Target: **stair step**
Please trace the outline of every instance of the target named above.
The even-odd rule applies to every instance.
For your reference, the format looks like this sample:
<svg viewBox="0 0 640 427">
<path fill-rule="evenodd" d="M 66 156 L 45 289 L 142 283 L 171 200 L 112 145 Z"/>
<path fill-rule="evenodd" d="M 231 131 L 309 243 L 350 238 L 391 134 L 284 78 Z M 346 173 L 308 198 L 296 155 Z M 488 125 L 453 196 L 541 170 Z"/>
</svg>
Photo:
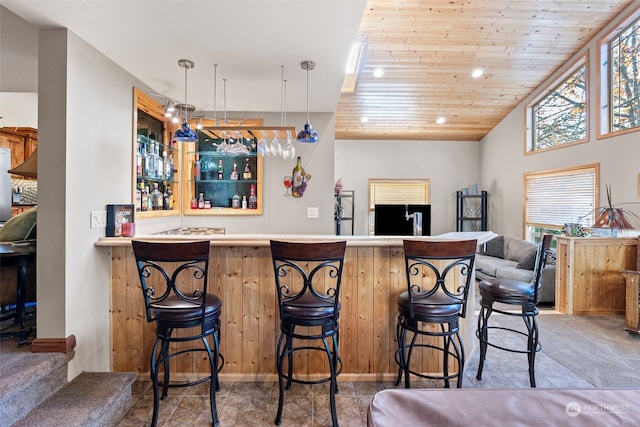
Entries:
<svg viewBox="0 0 640 427">
<path fill-rule="evenodd" d="M 68 354 L 56 353 L 30 353 L 25 351 L 17 352 L 4 352 L 0 353 L 0 418 L 2 425 L 10 425 L 40 404 L 52 394 L 56 392 L 67 383 L 67 363 L 73 356 L 72 352 Z"/>
<path fill-rule="evenodd" d="M 115 426 L 131 406 L 131 385 L 137 377 L 134 373 L 91 373 L 83 372 L 15 423 L 14 427 L 36 426 L 40 427 L 51 426 L 62 426 L 69 427 L 80 426 L 84 427 L 95 426 Z"/>
</svg>

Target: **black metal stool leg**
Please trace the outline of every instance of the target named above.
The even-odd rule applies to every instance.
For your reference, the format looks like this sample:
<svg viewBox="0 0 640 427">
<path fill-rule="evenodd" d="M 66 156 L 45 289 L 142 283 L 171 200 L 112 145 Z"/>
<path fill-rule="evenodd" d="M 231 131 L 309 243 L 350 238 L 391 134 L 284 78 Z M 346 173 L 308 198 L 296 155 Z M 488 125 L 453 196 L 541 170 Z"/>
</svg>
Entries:
<svg viewBox="0 0 640 427">
<path fill-rule="evenodd" d="M 338 421 L 337 416 L 335 396 L 336 392 L 336 366 L 334 365 L 333 356 L 325 337 L 322 340 L 327 354 L 330 370 L 330 407 L 333 427 L 338 427 Z M 334 348 L 334 354 L 336 349 Z"/>
<path fill-rule="evenodd" d="M 218 426 L 219 422 L 217 411 L 215 394 L 216 390 L 216 377 L 217 367 L 216 356 L 213 354 L 209 344 L 206 337 L 201 338 L 208 356 L 211 371 L 210 371 L 209 388 L 210 406 L 211 414 L 214 426 Z"/>
<path fill-rule="evenodd" d="M 398 319 L 396 331 L 398 347 L 396 355 L 397 355 L 396 360 L 398 364 L 398 374 L 395 383 L 396 386 L 400 385 L 404 371 L 405 363 L 405 338 L 406 330 L 402 326 L 401 319 Z"/>
<path fill-rule="evenodd" d="M 464 344 L 461 338 L 459 333 L 459 329 L 456 324 L 455 341 L 452 336 L 452 344 L 455 350 L 458 363 L 458 369 L 457 388 L 462 388 L 462 384 L 463 378 L 465 361 Z"/>
<path fill-rule="evenodd" d="M 528 332 L 527 349 L 527 353 L 529 369 L 529 373 L 530 385 L 532 388 L 536 388 L 535 375 L 535 356 L 537 351 L 538 343 L 538 331 L 537 320 L 536 316 L 523 316 Z"/>
<path fill-rule="evenodd" d="M 163 349 L 162 351 L 163 344 L 161 339 L 156 338 L 152 351 L 150 371 L 150 375 L 152 383 L 153 393 L 153 409 L 151 425 L 153 427 L 157 425 L 158 416 L 159 408 L 159 404 L 160 396 L 159 398 L 158 371 L 158 365 Z M 159 343 L 161 347 L 160 354 L 157 353 Z"/>
<path fill-rule="evenodd" d="M 276 364 L 278 379 L 279 392 L 279 396 L 277 414 L 275 420 L 275 425 L 280 425 L 283 407 L 284 399 L 284 389 L 283 366 L 284 357 L 286 352 L 288 343 L 289 337 L 284 334 L 284 332 L 281 332 L 280 337 L 278 341 L 276 353 Z M 283 341 L 287 340 L 286 341 L 283 348 Z"/>
<path fill-rule="evenodd" d="M 443 334 L 443 357 L 442 361 L 443 365 L 442 367 L 443 371 L 444 383 L 444 388 L 450 388 L 449 375 L 449 351 L 450 353 L 449 347 L 451 339 L 447 332 L 444 324 L 441 324 L 441 331 Z"/>
<path fill-rule="evenodd" d="M 485 359 L 486 355 L 488 338 L 488 321 L 491 314 L 491 309 L 482 306 L 478 317 L 478 326 L 477 333 L 479 340 L 480 347 L 479 362 L 476 378 L 478 380 L 482 380 L 482 373 Z"/>
</svg>

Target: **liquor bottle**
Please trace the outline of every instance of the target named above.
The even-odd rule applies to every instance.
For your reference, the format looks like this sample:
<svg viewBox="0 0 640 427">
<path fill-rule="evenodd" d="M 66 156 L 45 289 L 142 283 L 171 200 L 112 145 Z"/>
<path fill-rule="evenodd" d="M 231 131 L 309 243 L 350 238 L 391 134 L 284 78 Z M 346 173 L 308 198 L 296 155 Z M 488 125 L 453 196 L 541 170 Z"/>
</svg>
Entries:
<svg viewBox="0 0 640 427">
<path fill-rule="evenodd" d="M 252 174 L 250 169 L 249 166 L 249 159 L 246 159 L 243 174 L 243 179 L 245 180 L 249 180 L 252 178 Z"/>
<path fill-rule="evenodd" d="M 255 186 L 253 183 L 250 188 L 250 196 L 248 202 L 248 208 L 251 209 L 257 209 L 257 199 L 256 195 Z"/>
<path fill-rule="evenodd" d="M 143 147 L 143 174 L 145 177 L 149 177 L 151 173 L 151 161 L 150 154 L 148 150 L 148 144 L 144 146 Z"/>
<path fill-rule="evenodd" d="M 203 193 L 201 193 L 199 194 L 198 203 L 198 209 L 204 209 L 204 200 Z"/>
<path fill-rule="evenodd" d="M 219 180 L 223 180 L 224 178 L 223 165 L 222 160 L 219 160 L 218 164 L 217 179 Z"/>
<path fill-rule="evenodd" d="M 160 155 L 159 150 L 159 145 L 157 142 L 155 146 L 156 152 L 155 151 L 156 159 L 156 178 L 163 179 L 163 176 L 165 172 L 164 165 L 164 160 L 163 156 Z"/>
<path fill-rule="evenodd" d="M 148 176 L 151 177 L 155 177 L 156 158 L 155 157 L 155 149 L 154 147 L 155 143 L 150 143 L 152 144 L 148 144 Z"/>
<path fill-rule="evenodd" d="M 142 207 L 141 203 L 142 203 L 142 191 L 143 186 L 142 182 L 139 182 L 136 188 L 135 199 L 135 207 L 136 211 L 141 211 Z"/>
<path fill-rule="evenodd" d="M 238 180 L 239 176 L 238 170 L 237 167 L 237 163 L 235 160 L 233 163 L 233 170 L 230 176 L 230 179 L 233 180 Z"/>
<path fill-rule="evenodd" d="M 153 185 L 153 189 L 151 194 L 152 206 L 152 210 L 162 210 L 163 204 L 163 198 L 162 194 L 159 190 L 158 187 L 158 183 L 154 183 Z"/>
<path fill-rule="evenodd" d="M 174 162 L 173 155 L 171 152 L 169 155 L 169 172 L 168 179 L 173 181 L 174 179 Z"/>
<path fill-rule="evenodd" d="M 137 176 L 141 176 L 143 171 L 143 156 L 142 152 L 143 148 L 143 144 L 138 142 L 136 156 L 136 174 Z"/>
<path fill-rule="evenodd" d="M 168 180 L 170 179 L 171 171 L 171 166 L 169 162 L 169 158 L 166 150 L 164 150 L 163 153 L 163 160 L 164 164 L 163 175 L 163 179 Z"/>
<path fill-rule="evenodd" d="M 151 193 L 150 194 L 149 186 L 145 186 L 145 191 L 147 195 L 147 211 L 151 211 L 153 208 Z"/>
<path fill-rule="evenodd" d="M 293 182 L 292 183 L 292 193 L 293 197 L 302 197 L 302 195 L 306 186 L 304 183 L 305 172 L 301 165 L 301 157 L 297 157 L 297 163 L 293 170 L 292 175 Z"/>
<path fill-rule="evenodd" d="M 194 164 L 194 168 L 193 172 L 194 180 L 199 181 L 201 178 L 201 162 L 198 154 L 196 154 Z"/>
<path fill-rule="evenodd" d="M 163 209 L 166 210 L 170 210 L 171 208 L 170 202 L 169 198 L 168 185 L 165 185 L 162 193 L 163 201 Z"/>
<path fill-rule="evenodd" d="M 243 195 L 242 202 L 242 209 L 247 209 L 247 200 L 246 195 Z"/>
<path fill-rule="evenodd" d="M 172 191 L 169 185 L 167 185 L 168 202 L 169 202 L 168 206 L 169 207 L 165 206 L 165 209 L 169 210 L 173 210 L 174 206 L 174 196 Z"/>
<path fill-rule="evenodd" d="M 238 209 L 241 207 L 241 203 L 239 195 L 238 196 L 237 191 L 232 198 L 232 208 L 234 209 Z"/>
</svg>

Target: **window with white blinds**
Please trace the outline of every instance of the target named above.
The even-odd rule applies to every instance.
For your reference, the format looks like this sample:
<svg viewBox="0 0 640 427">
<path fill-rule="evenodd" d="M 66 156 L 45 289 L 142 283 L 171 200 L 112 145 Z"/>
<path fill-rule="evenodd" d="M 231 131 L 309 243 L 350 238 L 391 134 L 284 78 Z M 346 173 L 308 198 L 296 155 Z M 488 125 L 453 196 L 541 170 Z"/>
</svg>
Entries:
<svg viewBox="0 0 640 427">
<path fill-rule="evenodd" d="M 391 180 L 379 179 L 369 179 L 369 207 L 370 211 L 374 210 L 376 204 L 429 204 L 429 180 L 403 180 L 395 179 Z"/>
<path fill-rule="evenodd" d="M 586 226 L 592 225 L 594 218 L 594 210 L 597 205 L 597 194 L 599 175 L 599 164 L 594 164 L 568 169 L 558 170 L 525 174 L 525 221 L 527 226 L 561 229 L 565 223 L 579 223 Z"/>
</svg>

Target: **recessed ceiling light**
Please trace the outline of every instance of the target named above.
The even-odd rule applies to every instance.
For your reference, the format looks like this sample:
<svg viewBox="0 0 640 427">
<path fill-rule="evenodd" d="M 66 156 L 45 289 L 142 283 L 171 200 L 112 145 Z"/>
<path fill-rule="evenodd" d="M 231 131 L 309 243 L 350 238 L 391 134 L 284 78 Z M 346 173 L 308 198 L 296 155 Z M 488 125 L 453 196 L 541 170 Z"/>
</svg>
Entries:
<svg viewBox="0 0 640 427">
<path fill-rule="evenodd" d="M 362 118 L 360 119 L 362 123 L 365 123 L 369 121 L 369 118 L 365 116 L 362 116 L 364 117 L 360 117 Z"/>
<path fill-rule="evenodd" d="M 378 78 L 383 76 L 384 74 L 384 70 L 381 68 L 376 68 L 374 71 L 374 77 Z"/>
<path fill-rule="evenodd" d="M 443 117 L 439 117 L 437 120 L 437 124 L 444 124 L 446 121 L 447 120 Z"/>
<path fill-rule="evenodd" d="M 472 76 L 473 78 L 477 78 L 483 75 L 483 70 L 479 68 L 474 70 L 473 69 Z"/>
</svg>

